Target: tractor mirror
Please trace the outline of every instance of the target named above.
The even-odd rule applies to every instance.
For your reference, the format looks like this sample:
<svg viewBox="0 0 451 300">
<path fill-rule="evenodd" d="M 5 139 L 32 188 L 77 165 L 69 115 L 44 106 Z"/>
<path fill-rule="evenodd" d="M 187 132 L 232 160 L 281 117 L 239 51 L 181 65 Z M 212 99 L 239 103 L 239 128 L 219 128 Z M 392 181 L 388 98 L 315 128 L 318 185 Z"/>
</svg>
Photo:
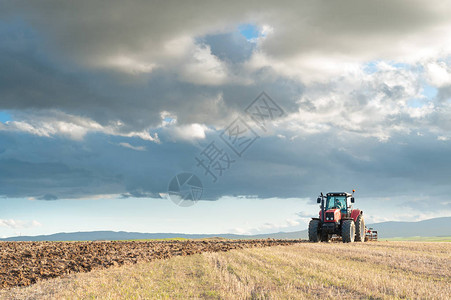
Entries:
<svg viewBox="0 0 451 300">
<path fill-rule="evenodd" d="M 351 203 L 355 203 L 355 201 L 354 197 L 351 197 Z"/>
<path fill-rule="evenodd" d="M 321 203 L 321 198 L 318 197 L 317 199 L 317 203 Z"/>
</svg>

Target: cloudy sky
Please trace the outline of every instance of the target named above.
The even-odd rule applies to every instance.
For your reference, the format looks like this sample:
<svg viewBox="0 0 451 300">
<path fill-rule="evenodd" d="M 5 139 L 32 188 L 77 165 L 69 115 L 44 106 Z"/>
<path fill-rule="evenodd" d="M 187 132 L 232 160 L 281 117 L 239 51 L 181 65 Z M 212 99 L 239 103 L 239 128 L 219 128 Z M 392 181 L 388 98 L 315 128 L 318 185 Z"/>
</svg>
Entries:
<svg viewBox="0 0 451 300">
<path fill-rule="evenodd" d="M 451 1 L 152 1 L 148 2 L 96 1 L 0 1 L 0 236 L 48 234 L 63 231 L 96 230 L 118 230 L 152 232 L 223 233 L 259 233 L 305 229 L 310 216 L 317 215 L 318 208 L 314 200 L 319 192 L 357 190 L 356 203 L 366 213 L 367 223 L 389 220 L 411 221 L 451 215 L 451 14 Z M 184 172 L 197 175 L 203 187 L 201 199 L 192 207 L 180 207 L 172 202 L 167 190 L 173 177 Z M 204 159 L 216 151 L 215 162 Z"/>
</svg>

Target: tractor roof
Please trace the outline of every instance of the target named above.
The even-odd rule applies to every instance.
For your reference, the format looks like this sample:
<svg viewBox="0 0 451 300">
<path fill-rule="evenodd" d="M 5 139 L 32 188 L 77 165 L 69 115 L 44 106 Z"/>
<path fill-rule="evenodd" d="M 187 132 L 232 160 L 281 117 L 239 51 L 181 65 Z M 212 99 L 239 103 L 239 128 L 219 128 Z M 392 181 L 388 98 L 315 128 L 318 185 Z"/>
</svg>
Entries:
<svg viewBox="0 0 451 300">
<path fill-rule="evenodd" d="M 327 193 L 327 196 L 345 196 L 349 197 L 353 195 L 352 194 L 344 192 L 331 192 Z"/>
</svg>

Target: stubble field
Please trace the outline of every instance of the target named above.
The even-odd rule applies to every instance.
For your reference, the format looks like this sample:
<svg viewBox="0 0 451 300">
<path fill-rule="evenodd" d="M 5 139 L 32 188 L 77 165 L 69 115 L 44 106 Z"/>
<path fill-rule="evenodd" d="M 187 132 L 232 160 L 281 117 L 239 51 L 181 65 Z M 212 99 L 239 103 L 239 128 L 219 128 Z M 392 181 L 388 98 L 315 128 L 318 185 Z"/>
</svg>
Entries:
<svg viewBox="0 0 451 300">
<path fill-rule="evenodd" d="M 0 292 L 0 296 L 6 299 L 53 299 L 57 298 L 78 299 L 274 299 L 300 299 L 323 298 L 356 299 L 397 299 L 401 298 L 436 299 L 448 299 L 451 294 L 451 243 L 419 242 L 372 242 L 347 244 L 339 243 L 297 243 L 287 246 L 257 247 L 237 249 L 226 252 L 208 252 L 186 256 L 178 256 L 167 259 L 101 269 L 86 273 L 71 274 L 58 278 L 41 281 L 28 287 L 4 289 Z"/>
</svg>

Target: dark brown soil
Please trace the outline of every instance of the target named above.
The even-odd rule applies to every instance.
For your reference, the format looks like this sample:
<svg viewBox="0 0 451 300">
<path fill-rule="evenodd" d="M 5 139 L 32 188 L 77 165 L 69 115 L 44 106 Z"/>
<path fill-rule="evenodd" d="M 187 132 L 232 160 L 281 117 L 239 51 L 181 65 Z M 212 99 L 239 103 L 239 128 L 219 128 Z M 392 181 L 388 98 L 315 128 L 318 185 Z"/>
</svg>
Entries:
<svg viewBox="0 0 451 300">
<path fill-rule="evenodd" d="M 26 286 L 34 283 L 42 279 L 58 277 L 71 273 L 82 272 L 88 272 L 94 269 L 105 268 L 127 264 L 169 258 L 173 256 L 183 256 L 205 252 L 213 252 L 254 247 L 262 247 L 280 245 L 289 245 L 301 242 L 300 240 L 268 240 L 230 240 L 178 241 L 110 241 L 88 242 L 0 242 L 0 288 L 6 288 L 16 286 Z"/>
</svg>

